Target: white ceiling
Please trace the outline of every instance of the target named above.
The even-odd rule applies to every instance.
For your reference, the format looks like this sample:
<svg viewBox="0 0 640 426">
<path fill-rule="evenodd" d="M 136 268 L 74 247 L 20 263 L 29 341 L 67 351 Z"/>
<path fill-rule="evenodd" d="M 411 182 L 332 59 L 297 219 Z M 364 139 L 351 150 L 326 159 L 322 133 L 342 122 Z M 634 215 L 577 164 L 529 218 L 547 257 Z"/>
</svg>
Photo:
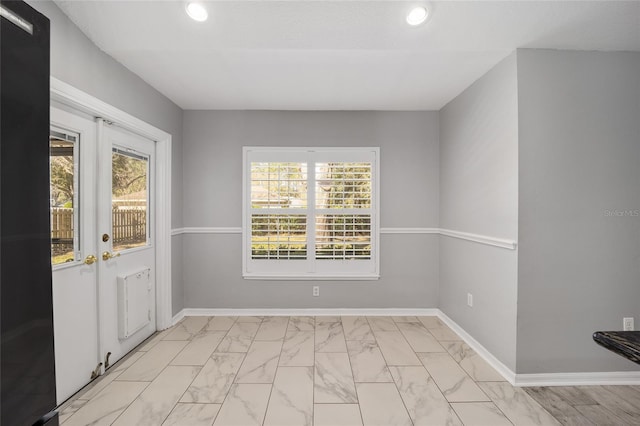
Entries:
<svg viewBox="0 0 640 426">
<path fill-rule="evenodd" d="M 640 1 L 431 1 L 432 19 L 421 27 L 410 27 L 405 22 L 406 12 L 420 1 L 205 1 L 211 17 L 204 23 L 193 22 L 184 12 L 184 1 L 134 1 L 54 0 L 95 44 L 184 109 L 377 110 L 438 110 L 502 59 L 519 47 L 564 49 L 640 51 Z"/>
</svg>

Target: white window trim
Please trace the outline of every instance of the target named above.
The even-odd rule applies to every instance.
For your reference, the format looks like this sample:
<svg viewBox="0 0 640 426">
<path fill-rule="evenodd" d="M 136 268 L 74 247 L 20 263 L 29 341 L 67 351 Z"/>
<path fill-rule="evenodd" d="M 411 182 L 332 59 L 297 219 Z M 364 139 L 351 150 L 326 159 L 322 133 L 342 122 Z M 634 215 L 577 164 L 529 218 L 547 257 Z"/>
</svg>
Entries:
<svg viewBox="0 0 640 426">
<path fill-rule="evenodd" d="M 355 281 L 368 280 L 376 280 L 380 278 L 380 264 L 379 260 L 380 246 L 380 206 L 379 202 L 380 186 L 380 147 L 243 147 L 242 212 L 242 275 L 244 279 L 269 280 L 294 280 L 298 281 L 313 280 L 351 280 Z M 250 172 L 249 157 L 252 152 L 269 153 L 294 153 L 298 154 L 313 152 L 366 152 L 373 155 L 372 174 L 371 238 L 372 246 L 370 271 L 365 273 L 359 271 L 351 273 L 343 270 L 327 273 L 287 271 L 285 263 L 298 261 L 268 261 L 272 262 L 283 262 L 282 268 L 273 268 L 275 272 L 249 272 L 251 261 L 251 205 L 249 200 L 251 191 L 248 186 L 251 181 Z M 331 261 L 338 265 L 341 261 Z"/>
</svg>

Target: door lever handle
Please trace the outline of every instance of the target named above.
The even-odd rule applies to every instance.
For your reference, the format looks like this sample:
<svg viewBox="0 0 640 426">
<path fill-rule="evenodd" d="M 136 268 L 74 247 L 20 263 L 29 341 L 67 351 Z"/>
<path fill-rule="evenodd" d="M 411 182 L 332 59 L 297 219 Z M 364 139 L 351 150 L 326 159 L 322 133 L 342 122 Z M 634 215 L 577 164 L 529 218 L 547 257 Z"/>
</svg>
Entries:
<svg viewBox="0 0 640 426">
<path fill-rule="evenodd" d="M 94 264 L 97 260 L 96 256 L 92 255 L 89 255 L 85 258 L 84 262 L 85 264 L 90 265 Z"/>
<path fill-rule="evenodd" d="M 105 261 L 116 257 L 120 257 L 121 254 L 119 253 L 113 254 L 107 251 L 104 251 L 102 255 L 102 259 Z"/>
</svg>

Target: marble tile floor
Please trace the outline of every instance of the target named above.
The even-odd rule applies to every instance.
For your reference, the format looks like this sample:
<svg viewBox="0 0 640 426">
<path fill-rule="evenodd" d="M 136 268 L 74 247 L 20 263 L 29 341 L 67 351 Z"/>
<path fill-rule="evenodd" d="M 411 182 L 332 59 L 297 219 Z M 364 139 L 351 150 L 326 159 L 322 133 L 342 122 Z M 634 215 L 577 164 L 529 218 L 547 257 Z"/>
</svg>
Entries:
<svg viewBox="0 0 640 426">
<path fill-rule="evenodd" d="M 60 407 L 60 420 L 62 425 L 174 425 L 238 425 L 309 426 L 374 425 L 540 425 L 579 424 L 569 422 L 581 417 L 564 415 L 557 402 L 541 391 L 531 392 L 513 387 L 436 317 L 219 317 L 187 317 L 170 329 L 154 334 L 126 357 Z M 633 408 L 634 398 L 604 410 L 624 410 L 617 420 L 622 422 L 640 420 L 640 406 Z M 591 424 L 599 424 L 592 419 L 607 417 L 595 402 L 578 410 L 585 419 L 591 413 Z M 609 389 L 604 394 L 583 392 L 592 401 L 598 398 L 607 403 L 607 396 L 621 390 Z M 640 402 L 640 391 L 633 388 L 634 396 Z"/>
</svg>

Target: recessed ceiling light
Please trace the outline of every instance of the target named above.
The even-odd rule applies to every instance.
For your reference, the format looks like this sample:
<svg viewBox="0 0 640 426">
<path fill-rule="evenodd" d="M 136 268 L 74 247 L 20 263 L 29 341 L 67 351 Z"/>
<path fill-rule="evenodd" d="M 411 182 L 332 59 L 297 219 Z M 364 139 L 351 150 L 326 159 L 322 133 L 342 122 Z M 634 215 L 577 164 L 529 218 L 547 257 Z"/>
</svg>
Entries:
<svg viewBox="0 0 640 426">
<path fill-rule="evenodd" d="M 419 25 L 426 21 L 429 15 L 429 12 L 427 8 L 422 6 L 419 6 L 412 9 L 408 14 L 406 18 L 406 22 L 410 25 L 415 26 Z"/>
<path fill-rule="evenodd" d="M 186 6 L 186 11 L 189 16 L 196 21 L 201 22 L 206 21 L 208 17 L 208 13 L 205 7 L 201 3 L 195 2 L 189 2 Z"/>
</svg>

